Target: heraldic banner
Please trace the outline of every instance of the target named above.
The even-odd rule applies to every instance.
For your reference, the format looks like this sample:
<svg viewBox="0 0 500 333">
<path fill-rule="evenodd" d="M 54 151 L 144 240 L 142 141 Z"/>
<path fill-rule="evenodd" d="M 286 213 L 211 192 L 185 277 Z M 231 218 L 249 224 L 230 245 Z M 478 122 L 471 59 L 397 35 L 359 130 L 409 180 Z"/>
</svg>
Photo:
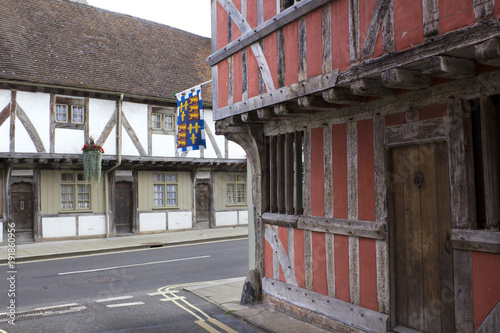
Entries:
<svg viewBox="0 0 500 333">
<path fill-rule="evenodd" d="M 177 126 L 177 152 L 205 149 L 206 145 L 204 129 L 203 111 L 201 95 L 201 86 L 197 86 L 190 89 L 176 94 L 177 102 Z"/>
</svg>

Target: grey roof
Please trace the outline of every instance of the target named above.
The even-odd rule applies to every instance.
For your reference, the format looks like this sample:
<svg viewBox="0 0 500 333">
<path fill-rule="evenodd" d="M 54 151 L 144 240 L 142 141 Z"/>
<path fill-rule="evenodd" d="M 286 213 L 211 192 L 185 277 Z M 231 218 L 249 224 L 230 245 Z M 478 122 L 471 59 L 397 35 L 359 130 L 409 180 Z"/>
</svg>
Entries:
<svg viewBox="0 0 500 333">
<path fill-rule="evenodd" d="M 81 88 L 94 89 L 131 94 L 148 97 L 173 98 L 173 94 L 211 79 L 211 70 L 205 61 L 210 54 L 210 39 L 192 34 L 178 29 L 137 18 L 100 9 L 86 5 L 62 0 L 0 0 L 0 78 Z M 211 102 L 211 89 L 204 89 L 204 100 Z"/>
</svg>

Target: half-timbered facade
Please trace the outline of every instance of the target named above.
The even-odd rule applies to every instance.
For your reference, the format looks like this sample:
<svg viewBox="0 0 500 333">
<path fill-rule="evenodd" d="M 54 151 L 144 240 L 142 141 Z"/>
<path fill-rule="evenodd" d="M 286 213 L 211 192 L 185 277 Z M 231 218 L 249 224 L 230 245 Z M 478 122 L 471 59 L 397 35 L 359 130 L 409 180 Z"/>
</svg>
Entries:
<svg viewBox="0 0 500 333">
<path fill-rule="evenodd" d="M 212 66 L 214 113 L 217 131 L 244 147 L 253 170 L 256 250 L 255 267 L 261 278 L 264 302 L 270 306 L 333 331 L 408 332 L 496 332 L 500 321 L 500 173 L 499 155 L 500 137 L 500 0 L 300 0 L 212 0 L 212 53 L 207 62 Z"/>
<path fill-rule="evenodd" d="M 245 152 L 242 148 L 215 133 L 211 107 L 211 85 L 202 86 L 207 149 L 176 153 L 176 99 L 174 95 L 211 80 L 210 68 L 205 61 L 210 52 L 210 39 L 144 20 L 66 1 L 57 0 L 21 1 L 0 1 L 0 148 L 1 174 L 0 225 L 5 240 L 8 222 L 15 222 L 17 242 L 103 236 L 243 224 L 247 223 Z M 101 182 L 86 183 L 83 178 L 82 149 L 91 136 L 104 149 Z"/>
</svg>

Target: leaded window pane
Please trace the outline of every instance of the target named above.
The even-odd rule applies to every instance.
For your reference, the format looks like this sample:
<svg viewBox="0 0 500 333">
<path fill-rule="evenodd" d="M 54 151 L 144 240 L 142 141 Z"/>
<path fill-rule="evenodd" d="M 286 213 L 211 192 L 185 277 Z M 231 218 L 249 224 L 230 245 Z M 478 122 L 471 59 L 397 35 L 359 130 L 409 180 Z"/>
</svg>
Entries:
<svg viewBox="0 0 500 333">
<path fill-rule="evenodd" d="M 155 129 L 162 129 L 162 116 L 161 114 L 153 113 L 152 116 L 152 128 Z"/>
<path fill-rule="evenodd" d="M 75 123 L 83 123 L 83 106 L 77 106 L 73 105 L 72 108 L 72 122 Z"/>
<path fill-rule="evenodd" d="M 57 104 L 56 107 L 56 121 L 59 122 L 67 122 L 67 117 L 68 109 L 67 105 L 59 104 Z"/>
</svg>

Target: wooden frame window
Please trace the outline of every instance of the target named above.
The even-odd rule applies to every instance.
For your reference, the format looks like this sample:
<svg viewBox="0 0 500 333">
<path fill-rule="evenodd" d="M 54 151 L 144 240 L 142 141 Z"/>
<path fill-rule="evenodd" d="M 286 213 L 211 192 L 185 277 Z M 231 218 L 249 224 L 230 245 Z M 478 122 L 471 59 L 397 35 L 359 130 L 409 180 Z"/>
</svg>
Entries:
<svg viewBox="0 0 500 333">
<path fill-rule="evenodd" d="M 55 127 L 67 128 L 76 129 L 83 129 L 84 124 L 86 120 L 86 99 L 82 98 L 69 97 L 55 96 L 55 104 L 53 112 L 54 113 L 53 120 L 56 123 Z"/>
<path fill-rule="evenodd" d="M 178 205 L 177 197 L 178 191 L 177 174 L 173 173 L 153 173 L 153 193 L 154 207 L 158 208 L 165 207 L 165 208 L 172 207 L 177 207 Z"/>
<path fill-rule="evenodd" d="M 64 211 L 87 211 L 91 209 L 91 184 L 86 184 L 83 178 L 83 172 L 65 172 L 61 174 L 60 182 L 61 196 L 61 209 Z"/>
<path fill-rule="evenodd" d="M 304 131 L 277 135 L 268 137 L 268 145 L 269 157 L 268 161 L 269 179 L 269 199 L 268 206 L 264 209 L 269 212 L 292 215 L 302 215 L 303 211 L 303 204 L 304 150 Z"/>
<path fill-rule="evenodd" d="M 154 134 L 175 134 L 175 108 L 152 108 L 151 117 L 151 128 Z"/>
<path fill-rule="evenodd" d="M 226 186 L 226 201 L 228 205 L 237 205 L 246 204 L 246 174 L 228 174 L 226 180 L 227 181 Z"/>
</svg>

